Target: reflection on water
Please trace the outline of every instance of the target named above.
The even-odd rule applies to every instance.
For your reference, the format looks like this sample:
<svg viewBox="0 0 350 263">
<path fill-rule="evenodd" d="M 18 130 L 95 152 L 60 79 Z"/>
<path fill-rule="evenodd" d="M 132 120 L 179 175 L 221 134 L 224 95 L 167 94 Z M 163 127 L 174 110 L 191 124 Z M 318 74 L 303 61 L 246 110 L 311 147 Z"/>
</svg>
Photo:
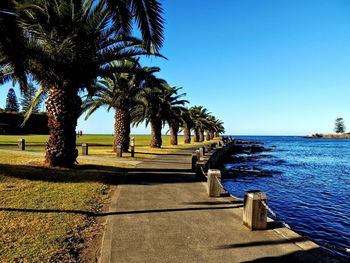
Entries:
<svg viewBox="0 0 350 263">
<path fill-rule="evenodd" d="M 274 210 L 296 231 L 318 242 L 324 242 L 342 247 L 350 248 L 350 140 L 342 139 L 307 139 L 299 137 L 263 137 L 238 137 L 244 139 L 263 141 L 266 147 L 277 146 L 264 158 L 255 158 L 251 164 L 255 169 L 270 171 L 272 176 L 262 177 L 248 176 L 225 180 L 224 185 L 233 195 L 243 198 L 245 190 L 258 189 L 267 193 L 269 205 Z M 225 169 L 234 169 L 237 164 L 227 163 Z"/>
</svg>

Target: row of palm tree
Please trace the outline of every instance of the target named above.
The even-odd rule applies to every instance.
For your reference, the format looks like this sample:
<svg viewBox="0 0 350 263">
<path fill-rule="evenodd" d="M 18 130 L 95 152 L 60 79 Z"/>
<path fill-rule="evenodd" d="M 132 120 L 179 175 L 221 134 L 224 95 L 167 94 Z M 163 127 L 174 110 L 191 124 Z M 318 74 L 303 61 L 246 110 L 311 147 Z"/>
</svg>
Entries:
<svg viewBox="0 0 350 263">
<path fill-rule="evenodd" d="M 195 106 L 188 109 L 184 106 L 189 102 L 183 98 L 187 93 L 179 93 L 181 87 L 173 87 L 164 80 L 153 75 L 161 70 L 156 67 L 142 67 L 137 59 L 135 62 L 126 61 L 118 62 L 113 62 L 114 67 L 128 68 L 128 71 L 115 73 L 111 77 L 107 77 L 99 80 L 94 88 L 90 93 L 86 95 L 83 105 L 83 112 L 87 112 L 85 119 L 88 119 L 92 113 L 102 106 L 106 106 L 109 111 L 112 107 L 115 111 L 114 138 L 113 147 L 115 151 L 118 145 L 122 146 L 122 151 L 127 152 L 129 148 L 130 138 L 130 126 L 137 126 L 143 122 L 147 125 L 151 125 L 151 138 L 150 147 L 159 148 L 162 146 L 162 129 L 167 123 L 170 133 L 170 141 L 172 145 L 178 145 L 178 134 L 182 129 L 184 132 L 184 143 L 191 143 L 191 130 L 194 130 L 194 142 L 200 142 L 204 141 L 204 133 L 206 132 L 206 139 L 211 140 L 220 133 L 224 132 L 223 123 L 210 114 L 203 106 Z"/>
<path fill-rule="evenodd" d="M 75 164 L 77 156 L 75 131 L 78 118 L 81 112 L 81 99 L 78 92 L 85 90 L 89 91 L 95 87 L 98 79 L 108 77 L 121 69 L 115 67 L 111 61 L 134 61 L 136 57 L 143 55 L 156 55 L 163 43 L 163 21 L 161 4 L 156 0 L 16 0 L 0 0 L 0 84 L 10 81 L 18 82 L 23 92 L 27 90 L 27 81 L 28 77 L 33 79 L 40 85 L 40 89 L 48 93 L 46 104 L 50 133 L 49 141 L 46 148 L 46 162 L 52 166 L 58 166 L 69 167 Z M 140 31 L 143 38 L 139 39 L 131 35 L 135 25 Z"/>
<path fill-rule="evenodd" d="M 71 167 L 75 164 L 77 156 L 75 131 L 78 117 L 87 110 L 87 117 L 104 104 L 115 110 L 115 132 L 114 145 L 122 145 L 123 150 L 127 152 L 129 145 L 130 125 L 137 125 L 144 121 L 151 126 L 152 134 L 151 147 L 162 147 L 161 130 L 166 122 L 169 126 L 172 144 L 177 144 L 177 134 L 182 128 L 185 135 L 185 143 L 190 143 L 190 131 L 194 129 L 195 141 L 204 141 L 204 131 L 209 139 L 223 131 L 222 122 L 213 117 L 204 107 L 185 108 L 187 101 L 182 98 L 185 94 L 178 94 L 180 88 L 172 87 L 166 81 L 154 76 L 160 69 L 156 67 L 142 67 L 139 62 L 139 56 L 162 56 L 159 52 L 163 42 L 163 27 L 162 8 L 159 0 L 0 0 L 0 84 L 10 81 L 18 82 L 24 94 L 28 89 L 28 79 L 33 79 L 40 87 L 35 97 L 39 98 L 42 93 L 47 93 L 46 106 L 50 135 L 46 150 L 46 162 L 51 166 Z M 137 27 L 141 33 L 141 39 L 131 35 Z M 39 100 L 34 98 L 33 104 Z"/>
</svg>

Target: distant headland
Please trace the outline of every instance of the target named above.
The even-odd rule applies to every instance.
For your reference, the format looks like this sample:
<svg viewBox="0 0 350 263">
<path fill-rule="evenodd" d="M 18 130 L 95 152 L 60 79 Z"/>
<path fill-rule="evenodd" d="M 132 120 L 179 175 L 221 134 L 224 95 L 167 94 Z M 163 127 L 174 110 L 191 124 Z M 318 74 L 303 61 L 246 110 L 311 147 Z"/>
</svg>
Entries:
<svg viewBox="0 0 350 263">
<path fill-rule="evenodd" d="M 350 139 L 350 133 L 338 134 L 323 134 L 315 133 L 315 134 L 304 136 L 304 138 L 329 138 L 346 139 Z"/>
</svg>

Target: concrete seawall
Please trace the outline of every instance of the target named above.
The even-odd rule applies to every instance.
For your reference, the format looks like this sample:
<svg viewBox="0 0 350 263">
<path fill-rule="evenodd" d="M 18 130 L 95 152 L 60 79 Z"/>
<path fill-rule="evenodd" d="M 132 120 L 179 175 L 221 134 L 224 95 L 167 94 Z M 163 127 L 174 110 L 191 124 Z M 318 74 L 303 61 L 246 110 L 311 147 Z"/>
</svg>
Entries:
<svg viewBox="0 0 350 263">
<path fill-rule="evenodd" d="M 151 162 L 141 163 L 136 168 L 128 170 L 122 183 L 117 186 L 108 215 L 108 219 L 99 262 L 237 262 L 339 262 L 324 255 L 322 250 L 315 244 L 302 238 L 294 232 L 276 225 L 272 221 L 268 223 L 268 229 L 264 231 L 251 231 L 242 224 L 243 205 L 240 200 L 229 197 L 210 198 L 206 191 L 207 183 L 195 181 L 195 175 L 191 170 L 191 156 L 193 150 L 181 150 L 174 154 L 160 156 Z"/>
</svg>

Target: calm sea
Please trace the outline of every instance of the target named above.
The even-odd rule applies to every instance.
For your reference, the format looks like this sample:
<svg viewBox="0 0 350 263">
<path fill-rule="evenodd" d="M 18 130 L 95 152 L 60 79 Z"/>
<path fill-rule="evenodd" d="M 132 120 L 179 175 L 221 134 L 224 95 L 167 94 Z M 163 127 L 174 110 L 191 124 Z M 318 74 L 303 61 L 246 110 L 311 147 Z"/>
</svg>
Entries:
<svg viewBox="0 0 350 263">
<path fill-rule="evenodd" d="M 235 138 L 261 141 L 267 147 L 273 147 L 271 152 L 263 153 L 270 155 L 270 157 L 258 159 L 251 164 L 259 169 L 264 169 L 272 171 L 272 177 L 244 177 L 227 180 L 223 182 L 226 189 L 235 196 L 243 198 L 245 191 L 258 189 L 267 193 L 268 202 L 270 207 L 297 232 L 319 243 L 325 243 L 341 247 L 350 248 L 350 139 L 307 139 L 300 137 L 265 136 L 253 137 L 236 136 Z M 342 253 L 346 257 L 350 258 L 350 254 Z M 230 169 L 229 162 L 225 169 Z"/>
</svg>

